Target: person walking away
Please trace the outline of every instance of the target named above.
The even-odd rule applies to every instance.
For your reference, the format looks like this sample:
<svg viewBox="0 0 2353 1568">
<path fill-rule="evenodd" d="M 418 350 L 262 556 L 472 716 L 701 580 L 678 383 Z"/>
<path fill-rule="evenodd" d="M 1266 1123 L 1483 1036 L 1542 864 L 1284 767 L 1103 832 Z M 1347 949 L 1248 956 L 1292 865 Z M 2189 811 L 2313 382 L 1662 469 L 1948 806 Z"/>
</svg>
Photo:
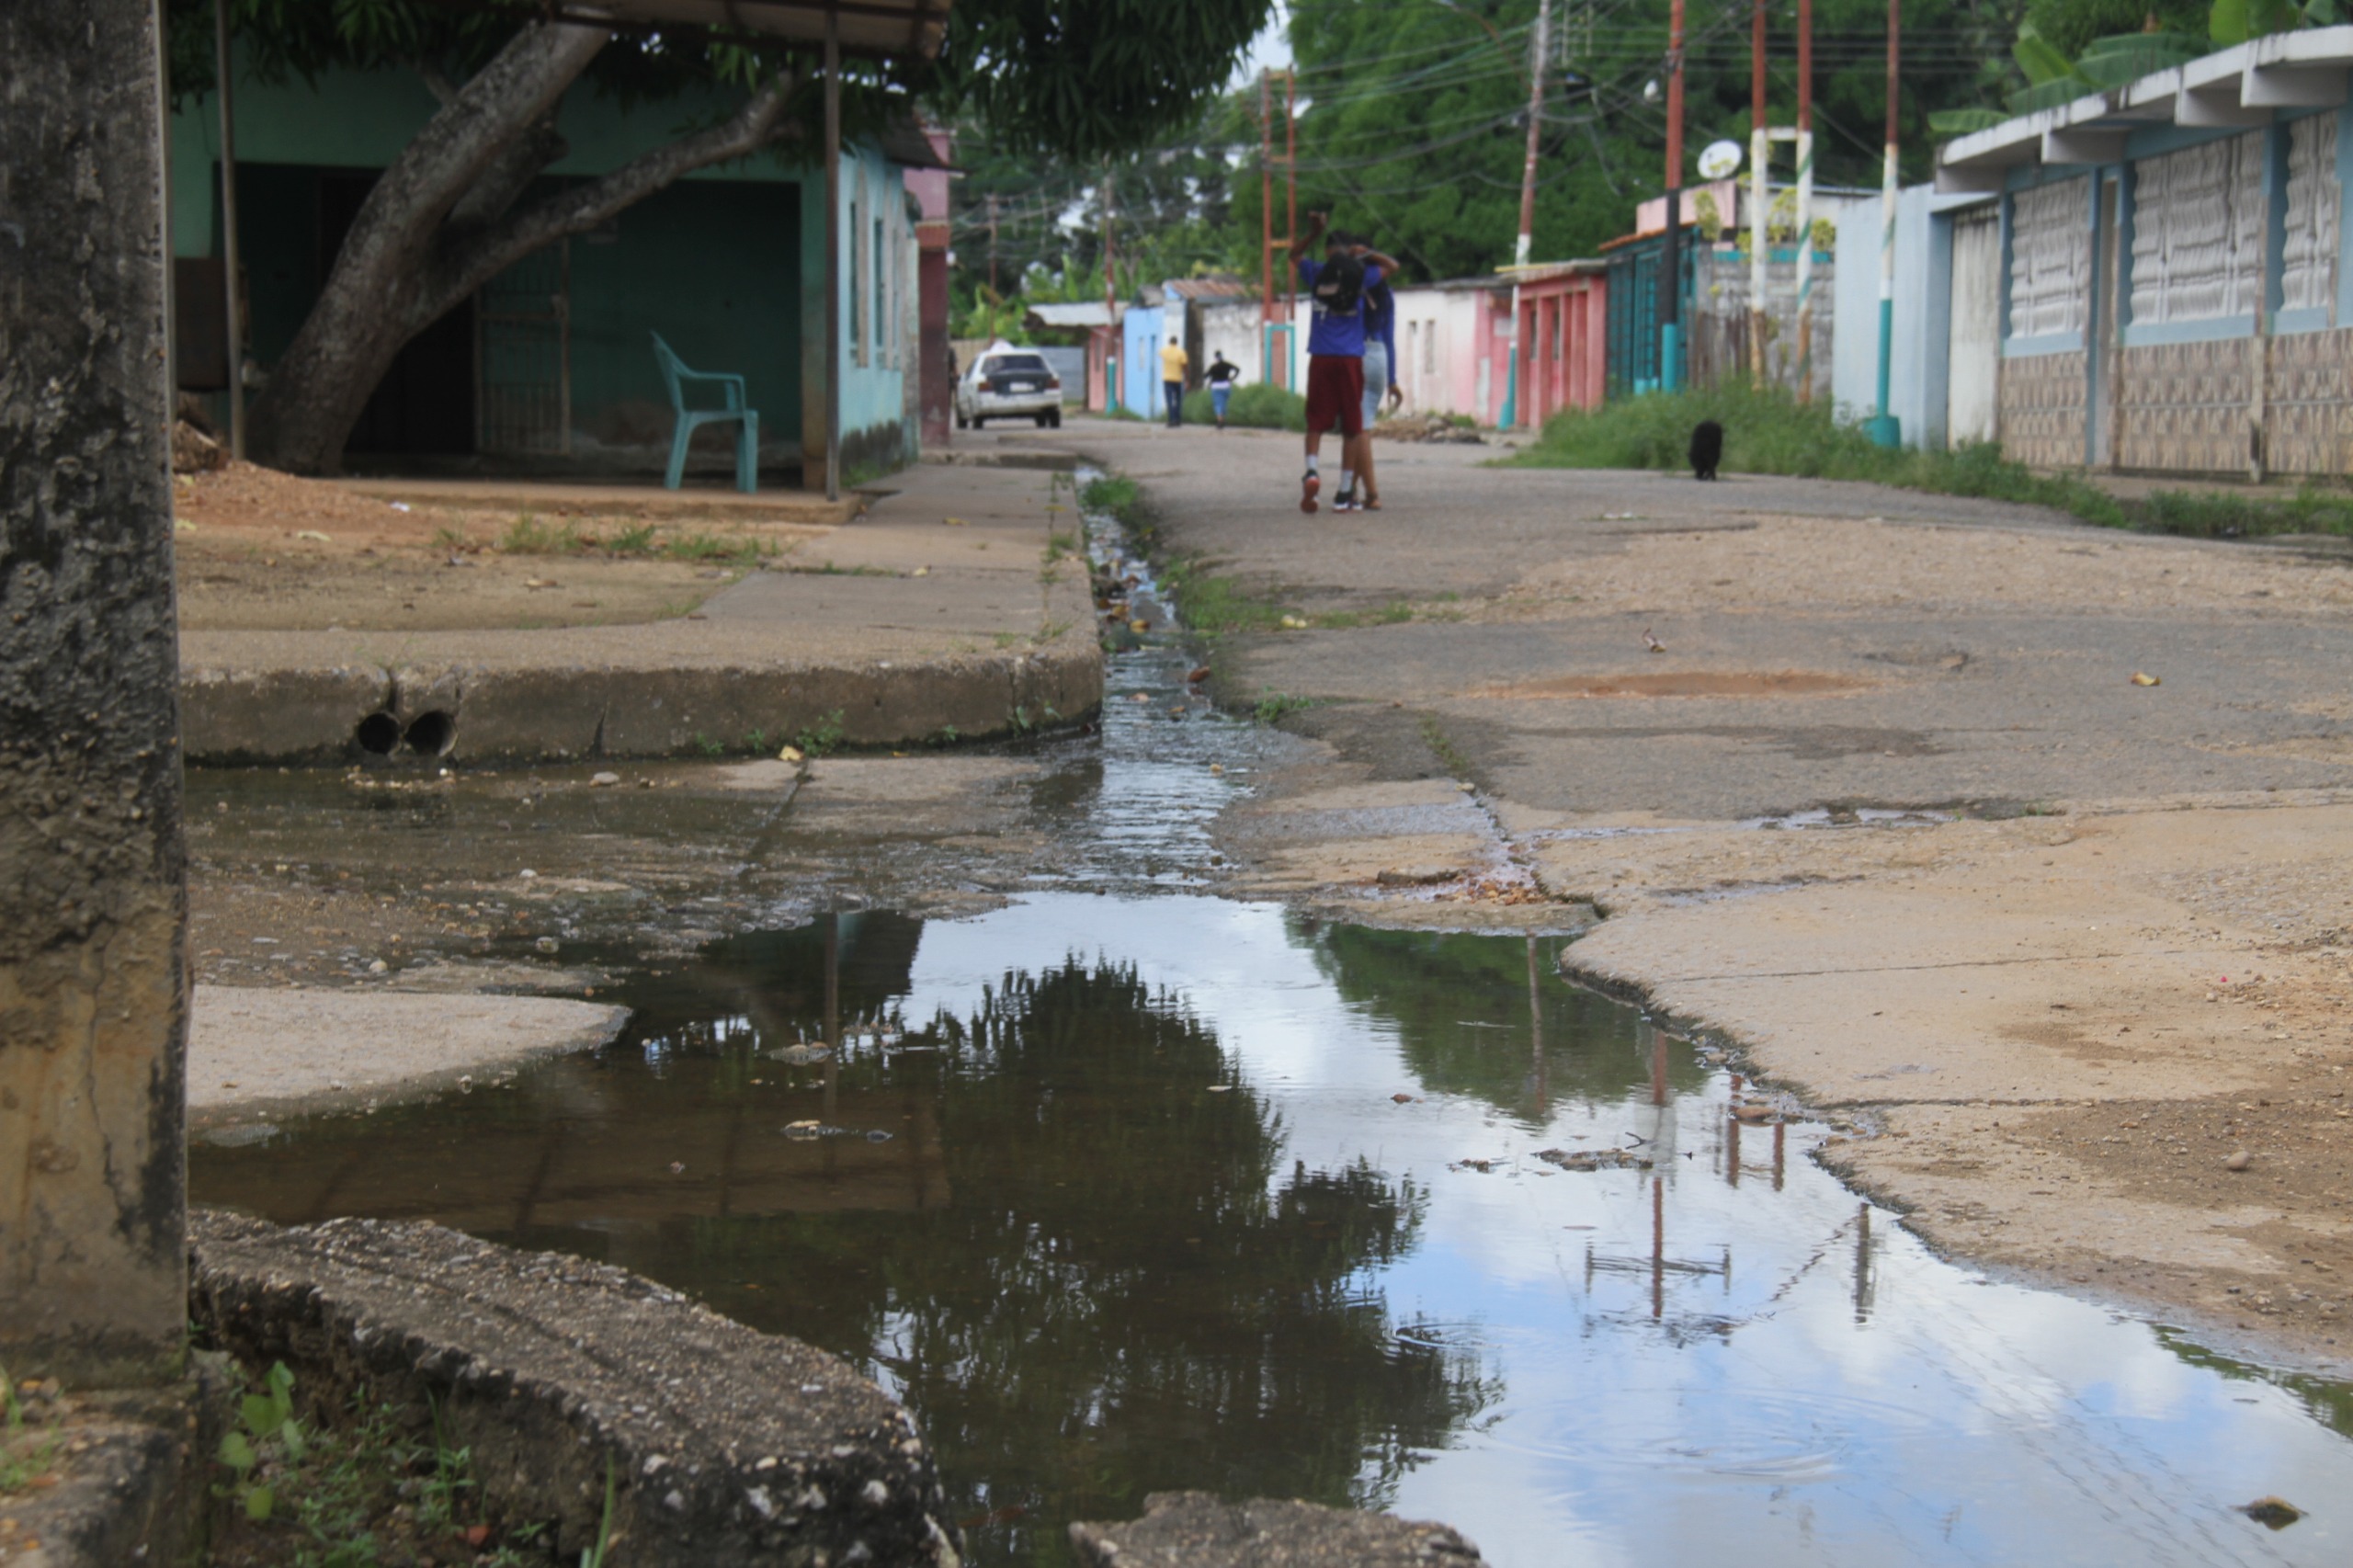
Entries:
<svg viewBox="0 0 2353 1568">
<path fill-rule="evenodd" d="M 1318 510 L 1320 449 L 1324 433 L 1336 426 L 1342 437 L 1342 483 L 1335 509 L 1354 509 L 1353 475 L 1348 464 L 1354 439 L 1362 430 L 1364 329 L 1362 298 L 1366 286 L 1381 281 L 1379 267 L 1355 256 L 1339 234 L 1325 238 L 1328 213 L 1310 211 L 1304 233 L 1295 241 L 1290 255 L 1296 273 L 1312 301 L 1302 511 L 1312 515 Z M 1320 262 L 1310 258 L 1318 240 L 1324 240 L 1324 257 Z"/>
<path fill-rule="evenodd" d="M 1216 429 L 1222 432 L 1226 426 L 1226 415 L 1234 382 L 1240 374 L 1239 368 L 1227 361 L 1220 349 L 1213 352 L 1212 364 L 1206 369 L 1205 376 L 1211 392 Z"/>
<path fill-rule="evenodd" d="M 1361 493 L 1362 510 L 1381 510 L 1373 458 L 1373 427 L 1381 417 L 1384 397 L 1393 409 L 1403 402 L 1402 387 L 1392 379 L 1397 362 L 1394 334 L 1396 310 L 1392 288 L 1385 278 L 1366 289 L 1364 302 L 1365 334 L 1362 432 L 1358 435 L 1353 467 Z M 1381 267 L 1386 276 L 1394 277 L 1395 264 L 1358 241 L 1351 246 L 1360 259 Z"/>
<path fill-rule="evenodd" d="M 1160 350 L 1167 427 L 1178 428 L 1182 422 L 1182 405 L 1188 358 L 1177 337 L 1171 335 L 1167 346 Z"/>
</svg>

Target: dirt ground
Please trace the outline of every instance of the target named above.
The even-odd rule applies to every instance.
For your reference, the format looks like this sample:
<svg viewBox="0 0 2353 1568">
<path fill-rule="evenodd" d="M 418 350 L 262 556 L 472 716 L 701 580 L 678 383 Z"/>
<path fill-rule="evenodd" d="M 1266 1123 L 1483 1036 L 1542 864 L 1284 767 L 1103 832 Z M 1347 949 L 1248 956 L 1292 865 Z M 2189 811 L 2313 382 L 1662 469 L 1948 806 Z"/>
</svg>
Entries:
<svg viewBox="0 0 2353 1568">
<path fill-rule="evenodd" d="M 347 630 L 444 631 L 642 623 L 686 615 L 758 562 L 780 563 L 828 528 L 784 523 L 627 516 L 390 501 L 239 462 L 223 471 L 178 476 L 175 489 L 180 622 L 190 631 Z"/>
</svg>

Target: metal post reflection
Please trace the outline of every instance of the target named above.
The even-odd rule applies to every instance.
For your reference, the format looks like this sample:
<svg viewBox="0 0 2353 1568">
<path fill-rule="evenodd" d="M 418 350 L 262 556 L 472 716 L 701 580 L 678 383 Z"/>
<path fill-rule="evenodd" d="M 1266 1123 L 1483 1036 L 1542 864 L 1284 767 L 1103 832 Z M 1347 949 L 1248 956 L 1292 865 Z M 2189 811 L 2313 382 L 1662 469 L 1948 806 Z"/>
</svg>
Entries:
<svg viewBox="0 0 2353 1568">
<path fill-rule="evenodd" d="M 1527 967 L 1530 1028 L 1530 1041 L 1534 1108 L 1540 1121 L 1549 1116 L 1549 1081 L 1541 1023 L 1541 997 L 1537 938 L 1531 935 L 1527 939 Z"/>
</svg>

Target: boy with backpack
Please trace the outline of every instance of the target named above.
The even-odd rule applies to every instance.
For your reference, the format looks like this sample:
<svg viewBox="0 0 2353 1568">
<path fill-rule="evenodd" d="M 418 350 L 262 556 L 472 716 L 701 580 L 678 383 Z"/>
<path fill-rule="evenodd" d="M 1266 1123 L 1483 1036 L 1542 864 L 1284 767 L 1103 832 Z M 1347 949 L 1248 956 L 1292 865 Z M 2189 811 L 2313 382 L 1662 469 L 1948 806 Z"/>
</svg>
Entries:
<svg viewBox="0 0 2353 1568">
<path fill-rule="evenodd" d="M 1290 254 L 1299 278 L 1311 298 L 1304 472 L 1300 509 L 1309 515 L 1318 511 L 1320 448 L 1324 433 L 1337 425 L 1343 440 L 1342 482 L 1335 510 L 1355 510 L 1354 472 L 1349 465 L 1362 426 L 1365 290 L 1396 267 L 1393 260 L 1375 251 L 1359 251 L 1341 234 L 1324 235 L 1328 213 L 1310 211 L 1305 233 L 1295 241 Z M 1305 256 L 1324 238 L 1324 257 L 1320 263 Z"/>
</svg>

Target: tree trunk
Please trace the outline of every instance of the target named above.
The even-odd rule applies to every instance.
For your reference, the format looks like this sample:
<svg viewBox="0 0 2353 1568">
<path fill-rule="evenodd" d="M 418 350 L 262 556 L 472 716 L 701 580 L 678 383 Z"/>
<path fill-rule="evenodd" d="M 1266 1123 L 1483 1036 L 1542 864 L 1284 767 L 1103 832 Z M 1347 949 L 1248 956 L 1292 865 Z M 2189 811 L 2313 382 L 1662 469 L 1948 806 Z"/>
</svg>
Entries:
<svg viewBox="0 0 2353 1568">
<path fill-rule="evenodd" d="M 540 124 L 611 36 L 605 29 L 554 24 L 527 26 L 442 108 L 379 178 L 344 241 L 326 285 L 254 408 L 248 446 L 256 461 L 298 472 L 331 472 L 362 409 L 402 347 L 438 314 L 420 316 L 430 254 L 449 214 L 509 148 Z"/>
<path fill-rule="evenodd" d="M 541 23 L 526 28 L 478 75 L 455 93 L 380 180 L 363 205 L 319 299 L 256 406 L 248 446 L 257 462 L 296 472 L 333 472 L 354 425 L 403 347 L 512 263 L 566 235 L 583 233 L 693 170 L 754 152 L 778 139 L 794 78 L 780 75 L 754 96 L 732 119 L 649 152 L 612 173 L 517 209 L 513 205 L 537 176 L 566 150 L 552 123 L 556 105 L 610 35 L 595 28 Z"/>
<path fill-rule="evenodd" d="M 10 1375 L 117 1386 L 171 1375 L 182 1352 L 186 1318 L 184 1141 L 185 909 L 165 331 L 167 249 L 163 210 L 156 7 L 141 0 L 0 0 L 0 163 L 7 187 L 0 236 L 0 1358 Z"/>
</svg>

